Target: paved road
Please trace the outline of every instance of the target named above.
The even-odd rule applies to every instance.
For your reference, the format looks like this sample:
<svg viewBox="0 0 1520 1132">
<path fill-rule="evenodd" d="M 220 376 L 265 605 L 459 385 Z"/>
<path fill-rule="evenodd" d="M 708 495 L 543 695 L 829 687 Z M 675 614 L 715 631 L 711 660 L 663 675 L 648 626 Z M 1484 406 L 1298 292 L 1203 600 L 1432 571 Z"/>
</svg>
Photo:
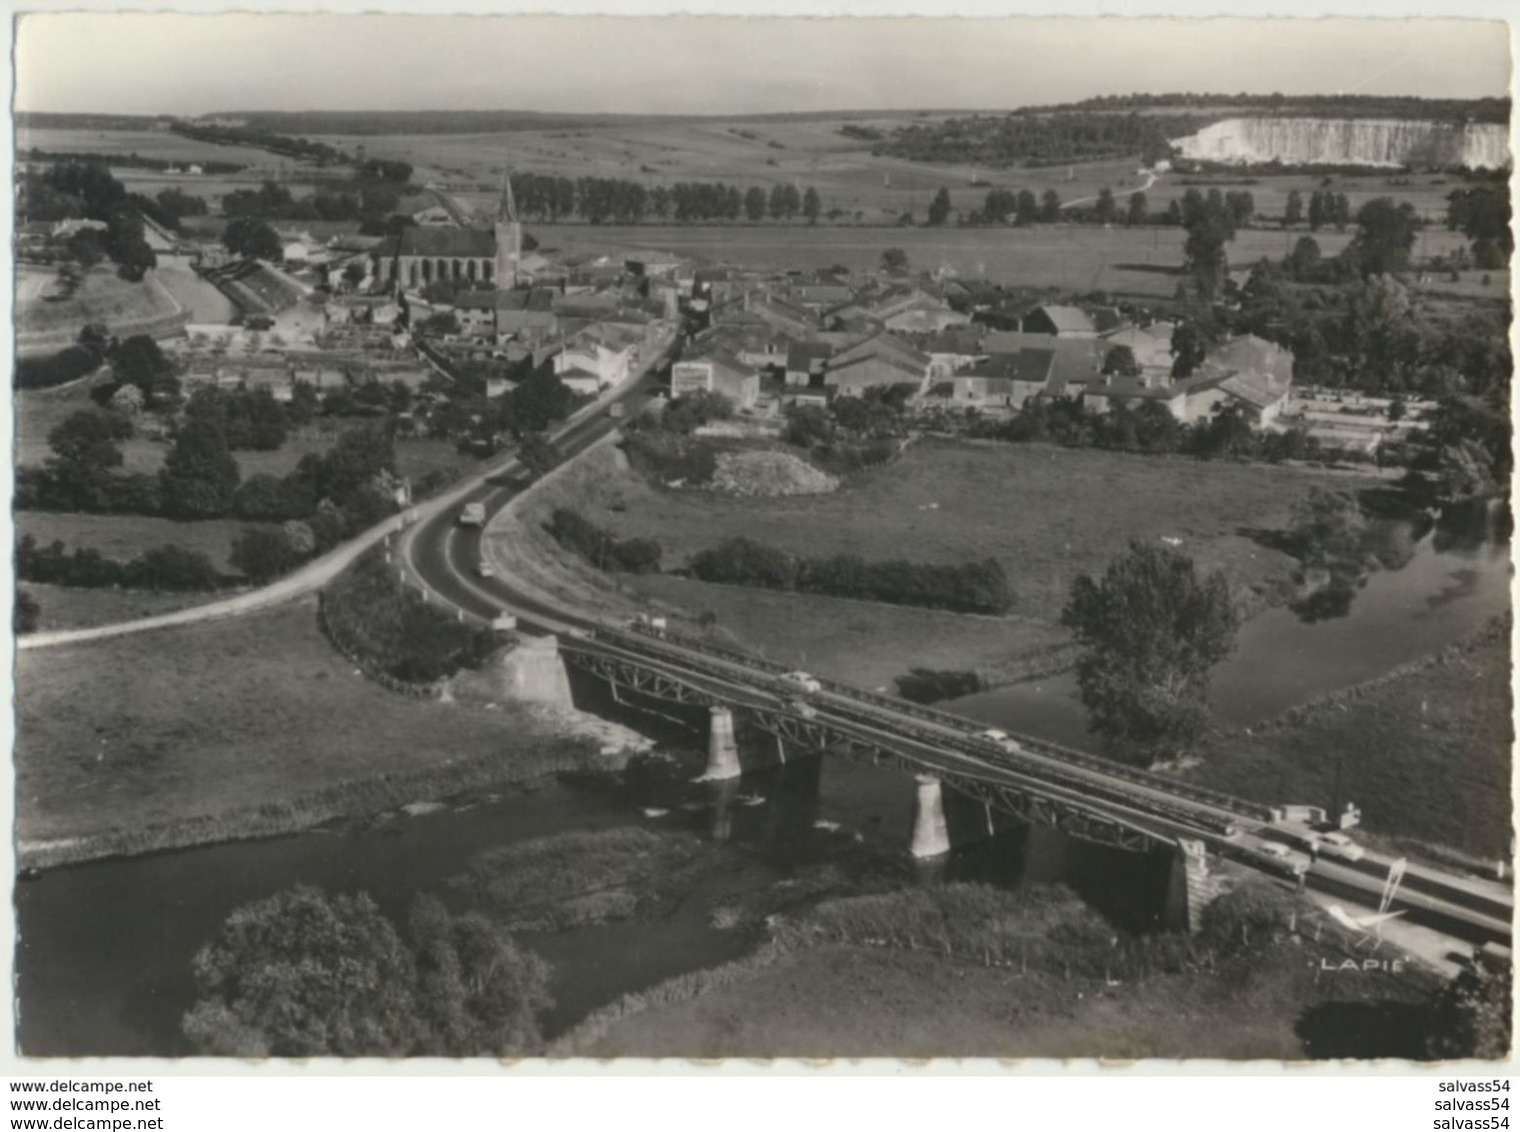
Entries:
<svg viewBox="0 0 1520 1132">
<path fill-rule="evenodd" d="M 448 492 L 384 521 L 353 540 L 267 586 L 228 599 L 152 617 L 90 628 L 33 633 L 17 638 L 19 649 L 46 648 L 243 615 L 279 605 L 318 590 L 370 547 L 415 523 L 430 524 L 428 530 L 450 529 L 460 506 L 477 498 L 488 501 L 488 509 L 502 505 L 517 489 L 499 486 L 502 480 L 523 473 L 515 458 L 507 458 Z M 616 426 L 606 413 L 615 400 L 641 406 L 653 397 L 654 379 L 648 372 L 636 380 L 606 394 L 574 415 L 551 439 L 566 455 L 580 452 Z M 472 611 L 488 617 L 495 614 L 477 598 Z M 425 541 L 431 547 L 436 538 Z"/>
</svg>

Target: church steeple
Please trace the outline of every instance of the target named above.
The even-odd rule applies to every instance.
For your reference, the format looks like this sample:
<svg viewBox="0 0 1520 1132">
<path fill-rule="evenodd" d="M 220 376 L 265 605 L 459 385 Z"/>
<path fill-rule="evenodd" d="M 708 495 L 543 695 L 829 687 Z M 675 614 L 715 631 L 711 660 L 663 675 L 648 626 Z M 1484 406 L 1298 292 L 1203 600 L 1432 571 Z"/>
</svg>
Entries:
<svg viewBox="0 0 1520 1132">
<path fill-rule="evenodd" d="M 521 228 L 512 192 L 510 173 L 504 169 L 495 226 L 496 252 L 494 271 L 497 289 L 514 289 L 519 283 L 522 239 Z"/>
</svg>

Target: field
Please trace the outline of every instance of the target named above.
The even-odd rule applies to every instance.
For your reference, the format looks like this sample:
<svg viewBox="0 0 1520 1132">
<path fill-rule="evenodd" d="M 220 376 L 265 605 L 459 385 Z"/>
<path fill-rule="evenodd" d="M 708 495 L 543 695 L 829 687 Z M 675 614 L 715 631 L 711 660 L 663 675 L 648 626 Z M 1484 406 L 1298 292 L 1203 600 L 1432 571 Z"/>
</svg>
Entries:
<svg viewBox="0 0 1520 1132">
<path fill-rule="evenodd" d="M 130 283 L 120 279 L 109 264 L 102 264 L 91 271 L 71 298 L 54 302 L 39 300 L 21 303 L 16 310 L 19 353 L 25 354 L 52 352 L 73 344 L 81 327 L 88 323 L 104 323 L 116 336 L 125 337 L 140 333 L 161 337 L 176 333 L 183 324 L 183 311 L 170 294 L 151 274 L 140 283 Z M 51 274 L 50 269 L 20 268 L 23 291 L 32 287 L 29 277 L 40 272 Z"/>
<path fill-rule="evenodd" d="M 20 651 L 17 660 L 17 836 L 23 841 L 76 837 L 245 810 L 391 776 L 425 773 L 440 775 L 473 759 L 489 759 L 501 778 L 525 776 L 577 745 L 527 709 L 494 710 L 400 697 L 363 678 L 329 646 L 316 627 L 314 601 L 305 601 L 257 615 L 64 647 Z"/>
<path fill-rule="evenodd" d="M 1179 281 L 1184 235 L 1179 229 L 1070 226 L 989 229 L 969 228 L 877 228 L 823 225 L 815 229 L 800 225 L 699 227 L 655 226 L 530 225 L 544 247 L 567 251 L 619 251 L 651 248 L 704 260 L 777 268 L 821 268 L 839 264 L 855 269 L 876 269 L 886 247 L 903 247 L 913 268 L 924 270 L 948 269 L 964 277 L 986 277 L 1014 286 L 1052 286 L 1078 291 L 1103 290 L 1119 294 L 1171 298 Z M 1282 258 L 1302 233 L 1270 229 L 1244 229 L 1226 251 L 1232 264 L 1246 268 L 1263 257 Z M 1427 232 L 1424 239 L 1429 254 L 1452 250 L 1462 243 L 1460 236 L 1443 230 Z M 1330 231 L 1315 235 L 1325 255 L 1334 255 L 1350 241 L 1350 234 Z"/>
<path fill-rule="evenodd" d="M 662 123 L 656 120 L 615 126 L 452 135 L 321 136 L 317 139 L 349 149 L 363 143 L 371 155 L 406 160 L 419 167 L 416 179 L 477 186 L 464 194 L 466 202 L 489 211 L 502 168 L 553 175 L 620 177 L 652 185 L 695 179 L 723 180 L 747 186 L 792 183 L 818 188 L 825 212 L 837 209 L 852 218 L 874 221 L 895 217 L 908 208 L 921 220 L 935 191 L 947 187 L 955 210 L 966 212 L 979 208 L 989 189 L 1056 191 L 1065 202 L 1092 199 L 1106 186 L 1121 199 L 1144 184 L 1134 158 L 1025 169 L 995 169 L 967 164 L 932 165 L 870 154 L 871 143 L 843 136 L 838 130 L 847 121 L 887 131 L 919 115 L 887 114 L 872 117 Z M 1146 191 L 1149 208 L 1161 211 L 1195 182 L 1205 191 L 1210 187 L 1250 189 L 1260 215 L 1281 216 L 1288 192 L 1328 187 L 1346 194 L 1353 209 L 1373 196 L 1390 195 L 1412 202 L 1423 216 L 1443 219 L 1449 183 L 1442 175 L 1406 175 L 1371 169 L 1364 174 L 1325 177 L 1306 174 L 1263 175 L 1253 174 L 1165 175 Z"/>
<path fill-rule="evenodd" d="M 1365 1008 L 1369 1024 L 1379 1009 L 1365 999 L 1401 990 L 1357 973 L 1338 984 L 1335 976 L 1318 980 L 1300 950 L 1279 951 L 1244 970 L 1154 976 L 1137 984 L 1106 986 L 1103 980 L 989 968 L 906 951 L 831 945 L 790 954 L 769 968 L 685 1002 L 655 1006 L 614 1023 L 604 1036 L 577 1051 L 587 1057 L 810 1057 L 1197 1058 L 1301 1060 L 1316 1029 L 1305 1022 L 1334 1004 L 1349 1013 Z M 1322 1055 L 1368 1055 L 1366 1050 L 1316 1049 Z M 1365 1036 L 1389 1041 L 1386 1023 Z M 1394 1017 L 1398 1006 L 1383 1006 Z"/>
<path fill-rule="evenodd" d="M 1239 533 L 1241 528 L 1284 526 L 1297 500 L 1317 484 L 1353 488 L 1357 482 L 1314 471 L 1157 458 L 1052 446 L 925 440 L 892 464 L 863 472 L 838 493 L 810 498 L 735 500 L 703 493 L 658 490 L 633 481 L 620 495 L 624 510 L 588 516 L 621 537 L 640 535 L 661 541 L 667 570 L 726 537 L 744 535 L 798 554 L 817 556 L 852 553 L 868 559 L 901 558 L 950 563 L 995 557 L 1004 565 L 1015 599 L 1012 613 L 1053 621 L 1076 573 L 1101 571 L 1131 538 L 1178 537 L 1203 569 L 1222 569 L 1241 588 L 1272 582 L 1290 562 Z"/>
<path fill-rule="evenodd" d="M 92 627 L 166 613 L 206 602 L 209 595 L 194 593 L 158 593 L 101 588 L 93 589 L 29 583 L 22 586 L 40 606 L 39 629 L 45 631 Z"/>
<path fill-rule="evenodd" d="M 864 688 L 891 688 L 894 679 L 912 666 L 982 672 L 988 679 L 1000 680 L 1019 658 L 1066 643 L 1068 635 L 1057 626 L 1031 619 L 984 618 L 811 595 L 785 594 L 665 576 L 648 576 L 630 580 L 641 592 L 695 614 L 714 613 L 717 628 L 779 660 L 795 664 L 820 675 Z"/>
<path fill-rule="evenodd" d="M 1507 628 L 1468 648 L 1455 647 L 1353 693 L 1335 695 L 1291 713 L 1279 725 L 1253 729 L 1254 734 L 1231 734 L 1207 759 L 1198 774 L 1207 784 L 1250 798 L 1332 798 L 1339 758 L 1343 797 L 1356 801 L 1371 832 L 1394 830 L 1415 841 L 1449 846 L 1490 860 L 1508 856 L 1512 829 L 1510 795 L 1512 742 L 1509 638 Z"/>
<path fill-rule="evenodd" d="M 48 152 L 88 152 L 104 155 L 133 155 L 189 164 L 217 161 L 276 169 L 282 162 L 276 156 L 257 148 L 236 146 L 221 146 L 185 137 L 166 130 L 101 130 L 46 128 L 18 128 L 16 135 L 17 150 L 38 149 Z"/>
</svg>

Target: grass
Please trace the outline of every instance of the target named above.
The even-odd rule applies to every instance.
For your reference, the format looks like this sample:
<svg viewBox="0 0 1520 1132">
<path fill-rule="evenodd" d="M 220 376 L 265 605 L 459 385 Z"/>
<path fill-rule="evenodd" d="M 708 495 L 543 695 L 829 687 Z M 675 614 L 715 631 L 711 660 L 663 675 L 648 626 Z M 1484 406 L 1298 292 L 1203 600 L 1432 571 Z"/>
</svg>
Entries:
<svg viewBox="0 0 1520 1132">
<path fill-rule="evenodd" d="M 1133 539 L 1181 538 L 1183 547 L 1206 570 L 1223 569 L 1241 589 L 1272 584 L 1292 566 L 1288 556 L 1264 548 L 1238 532 L 1244 527 L 1284 527 L 1296 503 L 1315 485 L 1350 487 L 1343 478 L 1298 469 L 1166 459 L 1051 446 L 931 441 L 916 444 L 894 463 L 857 474 L 841 492 L 819 497 L 740 501 L 652 488 L 627 476 L 612 506 L 582 512 L 621 537 L 637 534 L 661 541 L 668 569 L 727 537 L 743 535 L 794 553 L 820 556 L 853 552 L 868 560 L 901 557 L 952 563 L 995 557 L 1003 563 L 1015 598 L 1013 613 L 1053 624 L 1077 574 L 1099 572 Z"/>
<path fill-rule="evenodd" d="M 868 220 L 880 220 L 909 208 L 922 221 L 932 196 L 942 185 L 949 190 L 953 209 L 966 212 L 979 208 L 990 188 L 1058 192 L 1064 201 L 1091 198 L 1108 186 L 1121 200 L 1141 184 L 1134 157 L 1028 169 L 995 169 L 963 163 L 934 165 L 870 154 L 871 143 L 843 136 L 837 131 L 847 121 L 889 131 L 919 117 L 885 112 L 867 117 L 671 123 L 656 120 L 586 128 L 562 128 L 459 135 L 336 136 L 323 139 L 350 149 L 362 143 L 372 155 L 404 159 L 425 168 L 415 180 L 473 181 L 479 190 L 464 196 L 477 208 L 489 210 L 504 154 L 511 153 L 512 168 L 526 172 L 624 177 L 652 185 L 691 179 L 722 179 L 743 186 L 798 182 L 818 188 L 825 210 L 862 211 Z M 1365 200 L 1381 194 L 1412 202 L 1422 215 L 1444 218 L 1446 183 L 1441 176 L 1414 176 L 1406 186 L 1390 183 L 1404 176 L 1370 169 L 1364 174 L 1331 177 L 1333 191 L 1346 193 L 1354 211 Z M 1213 185 L 1250 189 L 1261 215 L 1281 216 L 1289 191 L 1297 190 L 1306 198 L 1324 178 L 1309 174 L 1220 173 L 1199 177 Z M 1181 175 L 1162 176 L 1146 193 L 1149 207 L 1157 212 L 1188 190 Z"/>
<path fill-rule="evenodd" d="M 1097 916 L 1061 889 L 1010 893 L 983 886 L 953 885 L 830 901 L 784 924 L 775 940 L 735 963 L 674 979 L 598 1011 L 564 1039 L 556 1052 L 583 1056 L 776 1057 L 1049 1057 L 1290 1059 L 1351 1054 L 1388 1056 L 1406 1052 L 1395 1043 L 1418 1040 L 1419 1007 L 1433 982 L 1418 972 L 1399 979 L 1317 972 L 1320 953 L 1337 962 L 1346 953 L 1344 940 L 1293 937 L 1285 925 L 1254 930 L 1251 944 L 1212 931 L 1194 939 L 1164 935 L 1117 941 Z M 1403 1031 L 1355 1025 L 1369 1015 L 1405 1022 Z"/>
<path fill-rule="evenodd" d="M 96 642 L 19 652 L 17 662 L 17 836 L 22 843 L 94 837 L 102 852 L 154 848 L 293 828 L 343 812 L 365 812 L 441 791 L 461 776 L 500 781 L 566 768 L 590 755 L 586 741 L 564 738 L 552 722 L 528 708 L 492 709 L 397 697 L 361 677 L 330 648 L 317 629 L 312 600 L 235 620 L 204 623 Z"/>
<path fill-rule="evenodd" d="M 60 539 L 70 548 L 93 548 L 108 557 L 126 560 L 155 547 L 170 544 L 205 553 L 223 573 L 235 573 L 228 558 L 232 541 L 245 526 L 261 526 L 234 519 L 184 522 L 138 516 L 61 514 L 40 512 L 19 512 L 14 516 L 17 538 L 30 534 L 43 546 Z"/>
<path fill-rule="evenodd" d="M 643 576 L 628 582 L 654 598 L 697 614 L 713 612 L 718 628 L 780 660 L 794 662 L 819 675 L 868 688 L 888 686 L 910 666 L 973 668 L 995 681 L 1019 659 L 1063 643 L 1068 637 L 1059 627 L 1030 620 L 963 617 L 955 614 L 808 595 L 778 593 L 665 576 Z"/>
<path fill-rule="evenodd" d="M 102 264 L 91 270 L 71 298 L 54 302 L 40 300 L 19 305 L 16 313 L 18 348 L 23 353 L 54 351 L 74 343 L 80 327 L 88 323 L 104 323 L 113 334 L 123 338 L 142 333 L 160 337 L 174 333 L 184 322 L 183 316 L 170 294 L 151 274 L 142 281 L 134 283 L 119 279 L 112 265 Z"/>
<path fill-rule="evenodd" d="M 1339 759 L 1343 797 L 1359 805 L 1367 832 L 1393 834 L 1416 841 L 1447 846 L 1488 859 L 1507 858 L 1512 834 L 1511 759 L 1512 741 L 1509 629 L 1504 625 L 1367 684 L 1293 710 L 1276 723 L 1229 735 L 1208 757 L 1198 775 L 1207 784 L 1245 797 L 1323 799 L 1333 797 Z"/>
<path fill-rule="evenodd" d="M 949 268 L 964 277 L 987 277 L 1008 285 L 1104 291 L 1170 299 L 1179 280 L 1184 234 L 1180 229 L 1068 226 L 995 229 L 969 228 L 877 228 L 822 226 L 798 226 L 742 226 L 728 227 L 532 225 L 534 234 L 545 246 L 584 251 L 653 248 L 706 260 L 727 260 L 749 265 L 794 268 L 818 268 L 841 264 L 856 269 L 876 269 L 883 249 L 902 246 L 915 269 Z M 1244 229 L 1227 249 L 1231 264 L 1246 267 L 1263 257 L 1282 258 L 1303 231 L 1285 233 L 1275 229 Z M 1460 236 L 1440 230 L 1425 233 L 1429 252 L 1448 251 L 1463 243 Z M 1350 242 L 1350 233 L 1321 232 L 1315 234 L 1324 254 L 1330 257 Z"/>
<path fill-rule="evenodd" d="M 40 605 L 39 629 L 45 631 L 91 627 L 162 614 L 206 602 L 209 595 L 189 593 L 163 593 L 99 588 L 95 589 L 32 583 L 24 583 L 23 587 Z"/>
</svg>

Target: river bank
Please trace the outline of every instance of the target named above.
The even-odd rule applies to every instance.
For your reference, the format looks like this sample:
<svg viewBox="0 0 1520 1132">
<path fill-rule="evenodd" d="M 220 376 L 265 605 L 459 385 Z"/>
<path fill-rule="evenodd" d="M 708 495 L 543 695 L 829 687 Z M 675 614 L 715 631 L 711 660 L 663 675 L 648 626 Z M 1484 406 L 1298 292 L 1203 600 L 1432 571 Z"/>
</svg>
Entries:
<svg viewBox="0 0 1520 1132">
<path fill-rule="evenodd" d="M 648 741 L 616 725 L 572 711 L 494 702 L 491 665 L 462 682 L 452 701 L 419 701 L 393 694 L 366 679 L 332 649 L 317 629 L 315 600 L 309 599 L 232 621 L 213 622 L 17 654 L 17 837 L 20 865 L 29 868 L 292 832 L 338 818 L 361 816 L 419 801 L 606 763 L 602 750 L 644 746 Z"/>
</svg>

